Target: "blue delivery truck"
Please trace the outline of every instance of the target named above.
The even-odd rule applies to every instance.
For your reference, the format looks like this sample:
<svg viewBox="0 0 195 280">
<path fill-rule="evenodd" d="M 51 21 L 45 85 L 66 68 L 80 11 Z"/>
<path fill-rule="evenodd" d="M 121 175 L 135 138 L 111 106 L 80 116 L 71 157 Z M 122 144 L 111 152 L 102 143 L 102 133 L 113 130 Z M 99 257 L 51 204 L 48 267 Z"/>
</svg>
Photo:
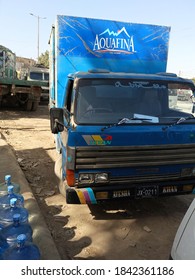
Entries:
<svg viewBox="0 0 195 280">
<path fill-rule="evenodd" d="M 182 78 L 173 73 L 166 73 L 170 27 L 154 25 L 129 23 L 114 21 L 59 15 L 52 29 L 49 43 L 50 47 L 50 118 L 51 130 L 55 137 L 56 148 L 60 156 L 55 165 L 55 172 L 60 180 L 59 188 L 69 204 L 95 204 L 105 200 L 130 199 L 140 199 L 153 197 L 189 194 L 194 193 L 195 183 L 195 122 L 193 100 L 195 86 L 191 80 Z"/>
</svg>

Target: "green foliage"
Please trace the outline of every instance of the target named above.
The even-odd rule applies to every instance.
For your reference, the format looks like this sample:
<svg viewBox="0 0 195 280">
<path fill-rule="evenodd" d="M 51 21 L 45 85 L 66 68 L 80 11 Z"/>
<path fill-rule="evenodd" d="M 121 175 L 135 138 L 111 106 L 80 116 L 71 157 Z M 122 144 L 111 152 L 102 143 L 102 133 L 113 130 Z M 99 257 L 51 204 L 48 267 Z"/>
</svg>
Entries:
<svg viewBox="0 0 195 280">
<path fill-rule="evenodd" d="M 43 52 L 39 57 L 38 60 L 38 64 L 42 64 L 43 65 L 47 68 L 49 68 L 49 52 L 47 49 L 44 54 Z"/>
</svg>

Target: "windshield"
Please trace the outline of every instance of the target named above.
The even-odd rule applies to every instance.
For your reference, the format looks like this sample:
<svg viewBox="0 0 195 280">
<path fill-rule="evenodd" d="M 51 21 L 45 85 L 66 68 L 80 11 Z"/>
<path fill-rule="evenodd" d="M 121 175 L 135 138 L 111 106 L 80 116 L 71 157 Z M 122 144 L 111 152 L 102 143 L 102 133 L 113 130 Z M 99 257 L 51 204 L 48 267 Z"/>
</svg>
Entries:
<svg viewBox="0 0 195 280">
<path fill-rule="evenodd" d="M 189 122 L 194 121 L 189 117 L 193 117 L 192 110 L 193 105 L 192 100 L 193 92 L 189 84 L 170 83 L 163 81 L 155 81 L 150 82 L 146 81 L 135 81 L 124 79 L 98 79 L 94 80 L 84 79 L 80 79 L 77 85 L 75 107 L 75 121 L 79 124 L 114 124 L 125 118 L 132 119 L 131 124 L 136 123 L 170 123 L 181 118 L 189 118 Z M 136 122 L 137 119 L 141 119 L 141 122 Z"/>
<path fill-rule="evenodd" d="M 30 72 L 30 79 L 35 80 L 42 80 L 43 78 L 43 76 L 41 72 L 40 73 L 38 72 Z"/>
<path fill-rule="evenodd" d="M 35 80 L 42 80 L 49 81 L 49 73 L 41 72 L 30 72 L 30 79 Z"/>
</svg>

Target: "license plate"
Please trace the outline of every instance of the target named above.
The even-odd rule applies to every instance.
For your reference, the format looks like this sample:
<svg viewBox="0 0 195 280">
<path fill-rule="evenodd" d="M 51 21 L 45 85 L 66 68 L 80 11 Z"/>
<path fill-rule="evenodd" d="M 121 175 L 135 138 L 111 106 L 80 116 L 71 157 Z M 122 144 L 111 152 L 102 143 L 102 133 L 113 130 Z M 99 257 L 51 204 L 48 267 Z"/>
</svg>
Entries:
<svg viewBox="0 0 195 280">
<path fill-rule="evenodd" d="M 130 197 L 130 190 L 123 190 L 119 191 L 114 191 L 113 194 L 113 198 L 119 198 L 126 197 Z"/>
<path fill-rule="evenodd" d="M 136 188 L 136 197 L 139 198 L 146 198 L 158 196 L 159 191 L 159 187 L 157 186 L 144 186 Z"/>
<path fill-rule="evenodd" d="M 108 199 L 108 192 L 97 192 L 96 195 L 96 199 L 100 200 L 103 199 L 101 200 Z"/>
</svg>

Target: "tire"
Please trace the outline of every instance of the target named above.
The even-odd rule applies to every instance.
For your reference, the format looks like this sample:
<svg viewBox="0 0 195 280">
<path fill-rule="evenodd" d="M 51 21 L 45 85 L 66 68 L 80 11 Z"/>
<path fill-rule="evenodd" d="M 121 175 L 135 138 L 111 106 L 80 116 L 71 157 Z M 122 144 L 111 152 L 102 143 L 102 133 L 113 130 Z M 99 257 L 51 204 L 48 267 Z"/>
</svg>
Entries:
<svg viewBox="0 0 195 280">
<path fill-rule="evenodd" d="M 55 174 L 60 181 L 62 181 L 63 177 L 62 176 L 62 154 L 59 154 L 59 155 L 55 163 L 54 170 Z"/>
<path fill-rule="evenodd" d="M 39 102 L 38 101 L 34 101 L 33 103 L 32 101 L 32 106 L 31 111 L 36 111 L 39 105 Z"/>
<path fill-rule="evenodd" d="M 65 189 L 66 184 L 66 180 L 64 181 L 61 180 L 59 184 L 59 191 L 62 196 L 66 198 L 66 187 Z"/>
<path fill-rule="evenodd" d="M 31 111 L 32 110 L 32 106 L 33 104 L 31 100 L 29 100 L 25 103 L 24 107 L 26 112 L 27 111 Z"/>
<path fill-rule="evenodd" d="M 61 196 L 66 197 L 66 191 L 65 189 L 66 181 L 63 180 L 62 169 L 62 154 L 59 154 L 58 158 L 55 163 L 54 170 L 55 174 L 59 180 L 59 185 L 58 183 L 59 192 L 63 195 Z"/>
</svg>

